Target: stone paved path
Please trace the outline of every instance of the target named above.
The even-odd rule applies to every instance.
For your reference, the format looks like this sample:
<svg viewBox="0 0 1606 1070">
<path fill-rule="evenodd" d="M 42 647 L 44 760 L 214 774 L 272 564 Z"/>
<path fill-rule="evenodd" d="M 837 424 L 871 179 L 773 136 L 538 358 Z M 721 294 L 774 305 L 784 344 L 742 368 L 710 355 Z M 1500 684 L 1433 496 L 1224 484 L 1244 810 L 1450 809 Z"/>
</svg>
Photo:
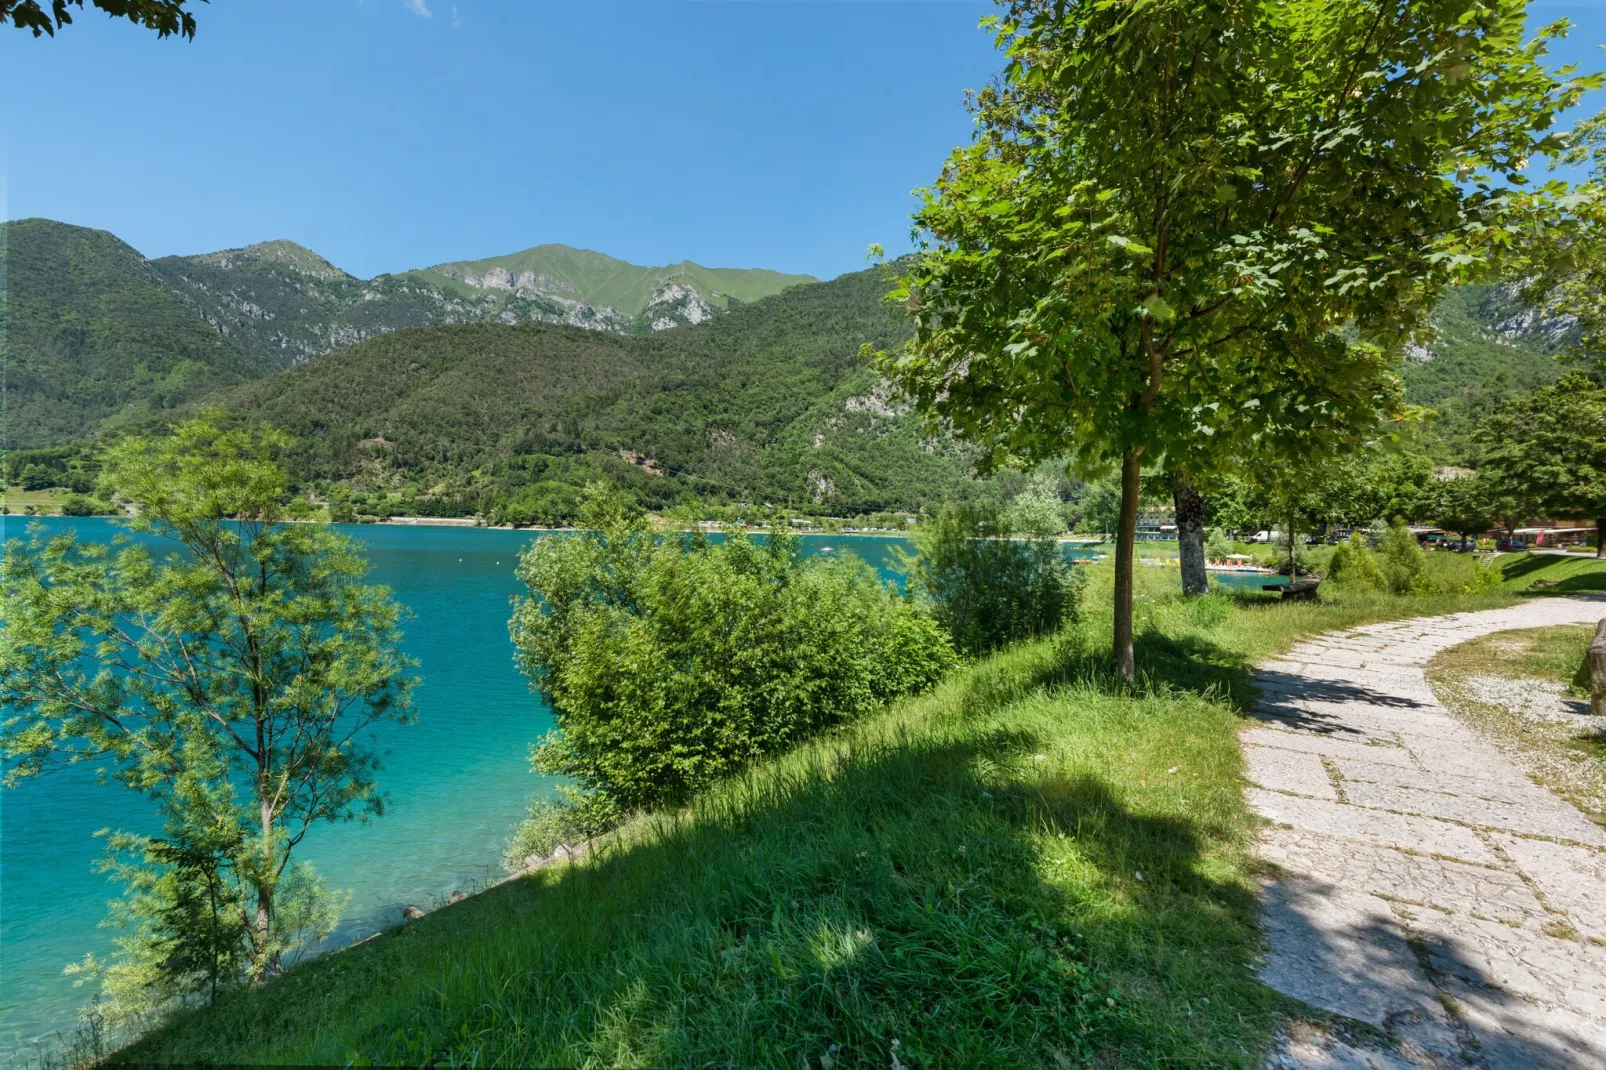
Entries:
<svg viewBox="0 0 1606 1070">
<path fill-rule="evenodd" d="M 1367 626 L 1315 638 L 1259 668 L 1259 723 L 1242 732 L 1253 808 L 1272 823 L 1262 837 L 1261 853 L 1286 875 L 1265 885 L 1262 921 L 1269 945 L 1261 976 L 1274 987 L 1313 1006 L 1368 1023 L 1389 1038 L 1382 1043 L 1315 1037 L 1289 1039 L 1271 1061 L 1272 1067 L 1363 1067 L 1606 1068 L 1606 831 L 1529 779 L 1497 749 L 1447 713 L 1435 700 L 1422 669 L 1437 652 L 1493 631 L 1595 621 L 1606 616 L 1606 601 L 1543 598 L 1505 609 Z"/>
</svg>

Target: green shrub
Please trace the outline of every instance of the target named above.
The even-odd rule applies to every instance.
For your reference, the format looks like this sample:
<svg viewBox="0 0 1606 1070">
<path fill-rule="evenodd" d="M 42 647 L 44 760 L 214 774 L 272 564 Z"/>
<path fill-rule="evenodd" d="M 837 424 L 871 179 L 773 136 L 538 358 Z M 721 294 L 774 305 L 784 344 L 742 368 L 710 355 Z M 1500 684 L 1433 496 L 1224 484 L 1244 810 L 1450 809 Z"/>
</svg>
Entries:
<svg viewBox="0 0 1606 1070">
<path fill-rule="evenodd" d="M 1500 586 L 1504 578 L 1502 571 L 1492 560 L 1480 560 L 1469 554 L 1437 553 L 1425 556 L 1423 577 L 1425 588 L 1429 593 L 1444 594 L 1474 594 Z"/>
<path fill-rule="evenodd" d="M 956 662 L 952 649 L 929 612 L 885 587 L 868 565 L 853 555 L 804 559 L 796 537 L 776 529 L 763 541 L 737 534 L 717 544 L 698 534 L 658 537 L 604 496 L 595 496 L 587 519 L 601 530 L 537 540 L 521 554 L 517 573 L 532 595 L 517 602 L 511 625 L 519 665 L 551 707 L 559 727 L 536 748 L 532 760 L 541 773 L 571 777 L 596 822 L 628 812 L 681 803 L 700 789 L 825 727 L 857 717 L 890 698 L 930 686 Z"/>
<path fill-rule="evenodd" d="M 1207 560 L 1218 561 L 1236 552 L 1235 545 L 1220 528 L 1212 527 L 1206 529 L 1204 544 L 1204 552 Z"/>
<path fill-rule="evenodd" d="M 1415 536 L 1410 532 L 1403 519 L 1396 519 L 1382 537 L 1379 545 L 1382 571 L 1390 591 L 1396 595 L 1430 593 L 1431 587 L 1426 574 L 1427 569 L 1425 556 Z"/>
<path fill-rule="evenodd" d="M 1325 578 L 1331 583 L 1348 588 L 1362 588 L 1381 592 L 1388 589 L 1389 584 L 1375 556 L 1367 546 L 1363 536 L 1358 532 L 1334 549 Z"/>
<path fill-rule="evenodd" d="M 80 495 L 72 495 L 65 500 L 62 506 L 62 515 L 72 517 L 85 517 L 94 516 L 104 511 L 102 505 Z"/>
<path fill-rule="evenodd" d="M 958 650 L 967 655 L 983 654 L 1013 641 L 1053 632 L 1075 618 L 1084 577 L 1075 572 L 1055 540 L 1040 538 L 1015 538 L 996 512 L 977 506 L 945 506 L 931 522 L 922 525 L 914 535 L 915 554 L 903 556 L 912 596 L 928 601 Z"/>
<path fill-rule="evenodd" d="M 511 874 L 526 870 L 525 860 L 532 855 L 545 858 L 561 845 L 575 845 L 602 830 L 583 804 L 564 798 L 557 799 L 541 798 L 532 802 L 527 815 L 508 843 L 503 858 L 504 866 Z"/>
</svg>

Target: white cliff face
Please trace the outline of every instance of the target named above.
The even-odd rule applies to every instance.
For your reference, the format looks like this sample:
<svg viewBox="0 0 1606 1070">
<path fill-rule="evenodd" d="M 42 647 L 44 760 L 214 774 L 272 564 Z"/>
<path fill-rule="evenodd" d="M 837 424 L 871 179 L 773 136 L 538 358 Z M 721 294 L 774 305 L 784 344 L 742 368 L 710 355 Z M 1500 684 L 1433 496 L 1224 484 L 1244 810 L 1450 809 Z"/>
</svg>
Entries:
<svg viewBox="0 0 1606 1070">
<path fill-rule="evenodd" d="M 655 290 L 649 303 L 647 313 L 652 316 L 651 327 L 655 331 L 681 325 L 695 325 L 713 317 L 721 311 L 697 290 L 683 282 L 671 280 L 659 285 Z"/>
<path fill-rule="evenodd" d="M 899 408 L 894 406 L 890 384 L 880 381 L 869 394 L 850 397 L 844 400 L 844 410 L 850 413 L 859 413 L 882 418 L 892 418 L 899 415 Z"/>
<path fill-rule="evenodd" d="M 811 493 L 812 501 L 817 504 L 835 496 L 836 489 L 832 480 L 825 474 L 817 470 L 813 470 L 808 473 L 806 481 Z"/>
<path fill-rule="evenodd" d="M 490 268 L 482 275 L 471 273 L 459 274 L 459 268 L 441 268 L 442 273 L 456 278 L 472 288 L 499 292 L 558 308 L 557 312 L 534 309 L 504 309 L 497 317 L 502 323 L 535 322 L 563 322 L 583 328 L 620 333 L 628 328 L 628 320 L 615 307 L 595 305 L 576 299 L 577 290 L 572 284 L 547 274 L 527 271 L 514 275 L 509 269 L 498 267 Z"/>
</svg>

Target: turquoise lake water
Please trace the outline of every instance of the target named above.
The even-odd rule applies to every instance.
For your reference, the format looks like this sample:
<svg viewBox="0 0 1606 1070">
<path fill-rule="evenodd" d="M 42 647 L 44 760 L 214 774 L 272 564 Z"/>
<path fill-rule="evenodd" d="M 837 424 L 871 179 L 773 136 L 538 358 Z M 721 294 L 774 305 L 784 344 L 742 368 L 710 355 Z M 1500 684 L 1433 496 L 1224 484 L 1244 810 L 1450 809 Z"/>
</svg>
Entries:
<svg viewBox="0 0 1606 1070">
<path fill-rule="evenodd" d="M 420 662 L 416 725 L 386 727 L 380 742 L 388 752 L 379 780 L 391 798 L 384 816 L 367 825 L 318 825 L 298 853 L 314 863 L 333 888 L 349 889 L 353 897 L 334 942 L 345 943 L 398 922 L 404 904 L 433 906 L 456 889 L 471 889 L 499 875 L 500 852 L 533 795 L 551 789 L 528 769 L 528 748 L 552 726 L 551 716 L 514 667 L 507 628 L 516 554 L 536 532 L 418 526 L 348 526 L 368 548 L 373 581 L 388 585 L 415 616 L 406 627 L 406 648 Z M 88 991 L 74 988 L 60 970 L 89 951 L 104 955 L 113 935 L 98 927 L 117 888 L 91 869 L 102 848 L 94 832 L 107 827 L 143 830 L 154 826 L 145 803 L 121 785 L 98 785 L 86 766 L 47 775 L 0 794 L 0 1055 L 12 1056 L 71 1027 Z M 804 552 L 853 551 L 890 576 L 896 539 L 809 535 Z M 85 540 L 107 541 L 121 529 L 109 520 L 45 518 L 48 532 L 74 525 Z M 24 522 L 0 519 L 5 539 L 24 537 Z"/>
</svg>

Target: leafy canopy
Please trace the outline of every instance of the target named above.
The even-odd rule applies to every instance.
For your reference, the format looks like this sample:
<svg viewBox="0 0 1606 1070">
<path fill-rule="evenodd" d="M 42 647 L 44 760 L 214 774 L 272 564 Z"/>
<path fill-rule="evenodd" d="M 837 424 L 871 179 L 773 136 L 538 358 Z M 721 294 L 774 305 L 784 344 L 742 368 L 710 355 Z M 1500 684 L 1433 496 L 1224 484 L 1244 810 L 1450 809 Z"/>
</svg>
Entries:
<svg viewBox="0 0 1606 1070">
<path fill-rule="evenodd" d="M 114 18 L 123 17 L 154 32 L 162 39 L 175 34 L 193 40 L 196 29 L 194 17 L 184 6 L 190 0 L 90 0 L 91 4 Z M 50 0 L 50 11 L 45 11 L 38 0 L 0 0 L 0 25 L 9 19 L 14 27 L 32 31 L 33 36 L 55 35 L 56 30 L 73 22 L 71 7 L 84 8 L 84 0 Z"/>
<path fill-rule="evenodd" d="M 1591 519 L 1606 518 L 1606 391 L 1583 372 L 1572 372 L 1553 385 L 1509 402 L 1479 425 L 1476 437 L 1484 450 L 1479 473 L 1493 482 L 1498 493 L 1531 501 L 1532 505 L 1554 515 L 1580 514 Z"/>
<path fill-rule="evenodd" d="M 1606 110 L 1579 124 L 1568 136 L 1565 150 L 1553 160 L 1553 165 L 1582 165 L 1588 168 L 1586 179 L 1573 188 L 1557 181 L 1518 200 L 1511 214 L 1521 234 L 1507 271 L 1526 280 L 1523 295 L 1553 316 L 1574 318 L 1578 327 L 1578 342 L 1571 355 L 1606 372 Z"/>
<path fill-rule="evenodd" d="M 1411 332 L 1440 290 L 1498 239 L 1489 217 L 1533 153 L 1560 148 L 1547 131 L 1556 112 L 1576 101 L 1586 81 L 1552 76 L 1540 63 L 1561 23 L 1524 42 L 1524 0 L 1211 0 L 1119 4 L 1088 0 L 1013 0 L 992 23 L 1009 60 L 1001 81 L 976 97 L 976 141 L 952 154 L 915 219 L 924 251 L 895 293 L 915 315 L 918 337 L 884 367 L 927 410 L 988 447 L 992 456 L 1052 457 L 1070 448 L 1084 468 L 1101 468 L 1138 452 L 1169 468 L 1199 473 L 1227 468 L 1251 444 L 1289 454 L 1335 449 L 1400 407 L 1386 355 Z"/>
</svg>

